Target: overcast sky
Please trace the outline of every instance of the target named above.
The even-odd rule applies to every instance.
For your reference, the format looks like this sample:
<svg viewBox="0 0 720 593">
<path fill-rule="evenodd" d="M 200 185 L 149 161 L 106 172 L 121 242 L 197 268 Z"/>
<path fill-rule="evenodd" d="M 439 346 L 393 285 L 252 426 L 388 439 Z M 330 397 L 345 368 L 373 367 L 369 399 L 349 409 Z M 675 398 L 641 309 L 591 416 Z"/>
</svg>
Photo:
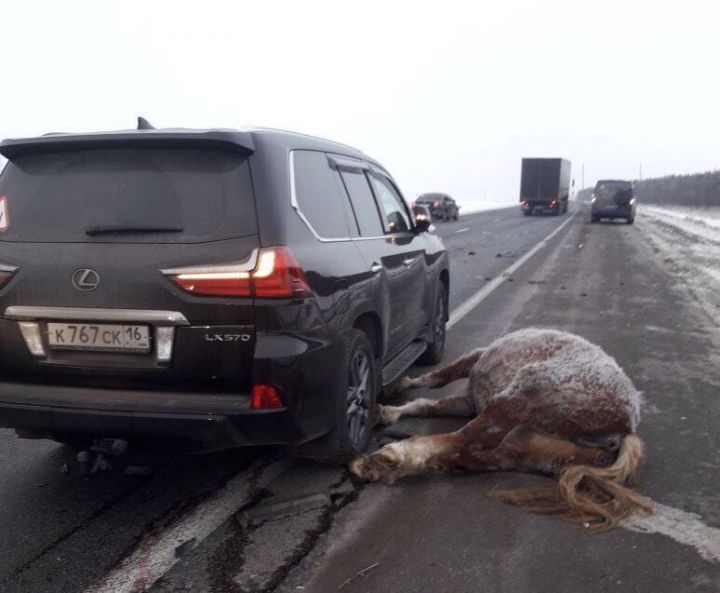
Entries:
<svg viewBox="0 0 720 593">
<path fill-rule="evenodd" d="M 318 2 L 307 0 L 288 2 L 143 1 L 37 2 L 4 2 L 1 13 L 0 137 L 15 137 L 53 131 L 87 131 L 133 127 L 136 115 L 143 115 L 157 126 L 236 127 L 250 124 L 284 128 L 322 136 L 351 144 L 380 160 L 395 176 L 408 199 L 428 190 L 446 190 L 462 201 L 514 201 L 518 195 L 520 159 L 524 156 L 561 156 L 571 159 L 578 188 L 584 163 L 586 186 L 600 177 L 637 177 L 641 164 L 644 177 L 715 169 L 720 165 L 720 104 L 718 15 L 711 2 L 512 2 Z"/>
</svg>

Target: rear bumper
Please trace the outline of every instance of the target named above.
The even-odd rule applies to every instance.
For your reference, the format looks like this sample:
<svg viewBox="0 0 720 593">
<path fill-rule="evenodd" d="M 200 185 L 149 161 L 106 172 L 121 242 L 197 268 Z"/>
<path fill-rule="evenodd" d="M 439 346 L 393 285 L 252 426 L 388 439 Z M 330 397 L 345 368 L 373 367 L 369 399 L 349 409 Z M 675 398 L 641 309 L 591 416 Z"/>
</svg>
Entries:
<svg viewBox="0 0 720 593">
<path fill-rule="evenodd" d="M 522 211 L 545 212 L 554 212 L 560 210 L 560 202 L 556 203 L 555 206 L 551 206 L 546 202 L 521 202 L 520 206 Z"/>
<path fill-rule="evenodd" d="M 294 336 L 259 336 L 252 368 L 253 382 L 273 385 L 278 389 L 285 404 L 285 408 L 269 410 L 251 410 L 249 393 L 123 389 L 78 385 L 37 384 L 14 381 L 0 382 L 0 427 L 21 429 L 39 437 L 53 438 L 65 435 L 151 440 L 160 439 L 181 440 L 212 448 L 255 445 L 300 444 L 321 436 L 333 429 L 333 402 L 341 374 L 327 371 L 342 367 L 338 357 L 343 351 L 334 341 L 304 340 Z"/>
<path fill-rule="evenodd" d="M 75 387 L 0 383 L 0 426 L 23 429 L 39 436 L 84 435 L 91 437 L 106 437 L 156 439 L 178 439 L 212 447 L 282 444 L 305 441 L 308 437 L 299 418 L 286 408 L 268 411 L 251 410 L 249 395 L 221 395 L 209 393 L 180 393 L 131 391 Z"/>
<path fill-rule="evenodd" d="M 593 205 L 591 209 L 591 216 L 597 218 L 630 218 L 634 217 L 634 210 L 632 206 L 621 206 L 613 205 L 597 206 Z"/>
</svg>

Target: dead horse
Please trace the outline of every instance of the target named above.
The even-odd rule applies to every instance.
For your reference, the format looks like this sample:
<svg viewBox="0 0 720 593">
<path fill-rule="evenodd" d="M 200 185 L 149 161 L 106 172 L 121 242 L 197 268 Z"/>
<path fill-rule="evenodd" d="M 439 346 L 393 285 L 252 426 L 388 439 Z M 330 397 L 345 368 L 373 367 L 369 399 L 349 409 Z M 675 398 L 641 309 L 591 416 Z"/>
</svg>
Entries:
<svg viewBox="0 0 720 593">
<path fill-rule="evenodd" d="M 384 446 L 372 454 L 356 458 L 350 465 L 351 472 L 361 480 L 391 483 L 405 475 L 436 472 L 526 471 L 557 475 L 557 483 L 549 487 L 515 489 L 492 493 L 493 497 L 534 511 L 588 523 L 592 531 L 605 531 L 637 510 L 652 511 L 647 501 L 625 485 L 633 483 L 644 454 L 644 444 L 635 433 L 639 420 L 640 394 L 618 364 L 599 347 L 578 336 L 556 330 L 526 329 L 509 334 L 443 368 L 413 379 L 405 376 L 398 385 L 400 391 L 423 387 L 436 388 L 462 378 L 470 378 L 464 393 L 436 400 L 422 398 L 397 406 L 377 406 L 377 423 L 392 424 L 404 415 L 475 417 L 458 431 L 447 434 L 414 437 Z"/>
</svg>

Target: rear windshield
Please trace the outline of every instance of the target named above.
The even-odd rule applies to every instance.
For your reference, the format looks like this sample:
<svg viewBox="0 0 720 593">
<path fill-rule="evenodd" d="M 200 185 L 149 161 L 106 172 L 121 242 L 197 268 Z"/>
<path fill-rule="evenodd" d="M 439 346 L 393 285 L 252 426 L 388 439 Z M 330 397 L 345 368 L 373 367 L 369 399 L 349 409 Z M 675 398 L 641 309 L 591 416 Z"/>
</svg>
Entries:
<svg viewBox="0 0 720 593">
<path fill-rule="evenodd" d="M 443 194 L 425 194 L 417 197 L 416 203 L 430 203 L 443 198 Z"/>
<path fill-rule="evenodd" d="M 19 157 L 8 163 L 0 178 L 0 199 L 6 223 L 1 226 L 0 241 L 21 242 L 117 242 L 140 243 L 194 243 L 227 239 L 256 234 L 256 218 L 247 157 L 238 153 L 200 149 L 134 149 L 93 150 L 38 154 Z"/>
<path fill-rule="evenodd" d="M 627 192 L 632 192 L 632 185 L 630 182 L 620 181 L 601 181 L 597 183 L 595 190 L 596 193 L 604 193 Z"/>
</svg>

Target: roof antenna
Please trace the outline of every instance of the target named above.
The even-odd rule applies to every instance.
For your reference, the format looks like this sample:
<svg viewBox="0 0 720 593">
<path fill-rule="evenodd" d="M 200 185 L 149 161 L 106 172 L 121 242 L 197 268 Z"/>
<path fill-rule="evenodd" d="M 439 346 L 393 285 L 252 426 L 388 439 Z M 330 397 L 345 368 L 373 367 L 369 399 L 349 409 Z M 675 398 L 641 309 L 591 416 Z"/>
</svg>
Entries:
<svg viewBox="0 0 720 593">
<path fill-rule="evenodd" d="M 138 130 L 150 130 L 155 129 L 153 125 L 146 119 L 143 117 L 139 116 L 138 118 L 137 127 Z"/>
</svg>

